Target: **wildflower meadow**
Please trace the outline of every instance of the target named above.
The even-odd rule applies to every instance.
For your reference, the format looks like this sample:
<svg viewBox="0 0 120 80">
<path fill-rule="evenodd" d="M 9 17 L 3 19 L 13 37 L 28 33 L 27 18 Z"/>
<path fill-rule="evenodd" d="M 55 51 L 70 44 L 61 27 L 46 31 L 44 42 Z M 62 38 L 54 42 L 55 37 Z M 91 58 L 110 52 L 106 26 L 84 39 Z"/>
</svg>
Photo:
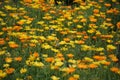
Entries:
<svg viewBox="0 0 120 80">
<path fill-rule="evenodd" d="M 120 0 L 86 0 L 83 3 L 82 0 L 73 0 L 78 4 L 68 5 L 64 5 L 64 0 L 58 1 L 58 5 L 55 5 L 54 0 L 0 0 L 0 80 L 120 80 Z"/>
</svg>

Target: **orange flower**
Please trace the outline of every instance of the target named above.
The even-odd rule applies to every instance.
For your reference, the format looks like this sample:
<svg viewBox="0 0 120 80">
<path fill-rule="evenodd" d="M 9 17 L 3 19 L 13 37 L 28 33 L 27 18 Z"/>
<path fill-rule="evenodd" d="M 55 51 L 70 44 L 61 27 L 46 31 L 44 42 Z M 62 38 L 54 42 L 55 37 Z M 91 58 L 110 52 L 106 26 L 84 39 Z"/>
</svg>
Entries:
<svg viewBox="0 0 120 80">
<path fill-rule="evenodd" d="M 97 22 L 97 19 L 94 18 L 90 18 L 90 21 L 93 22 Z"/>
<path fill-rule="evenodd" d="M 107 66 L 110 65 L 110 62 L 103 62 L 105 63 L 101 63 Z"/>
<path fill-rule="evenodd" d="M 111 21 L 111 18 L 106 18 L 106 21 Z"/>
<path fill-rule="evenodd" d="M 86 22 L 88 20 L 85 18 L 83 18 L 79 21 L 82 22 Z"/>
<path fill-rule="evenodd" d="M 26 3 L 32 3 L 32 0 L 22 0 Z"/>
<path fill-rule="evenodd" d="M 91 37 L 95 40 L 98 38 L 95 36 Z"/>
<path fill-rule="evenodd" d="M 107 39 L 105 38 L 109 39 L 114 37 L 111 35 L 102 35 L 99 37 Z"/>
<path fill-rule="evenodd" d="M 63 57 L 63 54 L 61 53 L 57 53 L 56 56 L 59 57 Z"/>
<path fill-rule="evenodd" d="M 15 57 L 14 60 L 17 61 L 21 61 L 22 59 L 22 57 Z"/>
<path fill-rule="evenodd" d="M 69 69 L 68 67 L 67 73 L 73 73 L 75 70 L 75 68 L 71 67 Z"/>
<path fill-rule="evenodd" d="M 94 9 L 93 12 L 94 13 L 96 14 L 99 13 L 99 9 Z"/>
<path fill-rule="evenodd" d="M 5 44 L 5 40 L 2 38 L 0 38 L 0 45 L 4 45 Z"/>
<path fill-rule="evenodd" d="M 36 47 L 36 44 L 32 43 L 30 43 L 29 46 L 32 47 Z"/>
<path fill-rule="evenodd" d="M 113 57 L 112 60 L 112 61 L 116 62 L 119 61 L 117 57 Z"/>
<path fill-rule="evenodd" d="M 54 58 L 52 57 L 47 57 L 49 58 L 45 58 L 45 61 L 49 62 L 53 62 L 54 60 Z"/>
<path fill-rule="evenodd" d="M 14 43 L 10 44 L 9 43 L 9 47 L 14 48 L 18 48 L 18 44 Z"/>
<path fill-rule="evenodd" d="M 118 58 L 113 54 L 111 54 L 108 56 L 112 61 L 117 62 L 118 60 Z"/>
<path fill-rule="evenodd" d="M 59 32 L 64 35 L 64 34 L 68 34 L 66 33 L 68 32 L 64 31 Z"/>
<path fill-rule="evenodd" d="M 100 0 L 98 1 L 102 3 L 103 1 L 104 0 Z"/>
<path fill-rule="evenodd" d="M 71 77 L 67 80 L 78 80 L 76 78 L 72 77 Z"/>
<path fill-rule="evenodd" d="M 22 25 L 25 23 L 22 21 L 18 21 L 17 24 Z"/>
<path fill-rule="evenodd" d="M 99 67 L 95 64 L 89 64 L 88 67 L 93 69 Z"/>
<path fill-rule="evenodd" d="M 116 22 L 118 23 L 116 24 L 118 29 L 120 29 L 120 22 Z"/>
<path fill-rule="evenodd" d="M 79 39 L 78 44 L 84 44 L 85 42 L 86 41 L 80 40 Z"/>
<path fill-rule="evenodd" d="M 12 74 L 15 70 L 14 68 L 9 68 L 7 69 L 6 70 L 7 75 L 8 74 Z"/>
<path fill-rule="evenodd" d="M 55 14 L 57 12 L 53 10 L 50 10 L 51 15 L 52 14 Z"/>
<path fill-rule="evenodd" d="M 3 26 L 2 31 L 7 31 L 7 29 L 8 28 L 4 27 Z"/>
<path fill-rule="evenodd" d="M 34 51 L 33 56 L 37 58 L 38 56 L 39 58 L 39 53 L 35 52 Z"/>
<path fill-rule="evenodd" d="M 67 42 L 71 41 L 70 40 L 69 38 L 64 38 L 63 40 Z"/>
<path fill-rule="evenodd" d="M 71 54 L 67 54 L 67 55 L 69 58 L 73 58 L 74 56 L 74 55 L 70 53 Z"/>
<path fill-rule="evenodd" d="M 106 7 L 110 7 L 112 5 L 110 3 L 106 3 L 104 4 Z"/>
<path fill-rule="evenodd" d="M 104 14 L 100 14 L 100 18 L 101 17 L 105 19 L 106 17 L 106 15 Z"/>
<path fill-rule="evenodd" d="M 87 69 L 89 67 L 85 64 L 80 64 L 82 63 L 78 64 L 78 68 L 83 69 Z"/>
<path fill-rule="evenodd" d="M 23 28 L 20 26 L 15 26 L 14 25 L 13 30 L 19 31 L 19 30 Z"/>
<path fill-rule="evenodd" d="M 63 57 L 59 57 L 60 60 L 63 61 L 66 59 Z"/>
<path fill-rule="evenodd" d="M 104 56 L 99 56 L 95 55 L 97 56 L 93 56 L 94 59 L 99 60 L 105 60 L 107 58 Z"/>
<path fill-rule="evenodd" d="M 74 22 L 76 23 L 80 21 L 77 19 L 73 19 L 73 23 Z"/>
<path fill-rule="evenodd" d="M 90 37 L 86 35 L 85 37 L 84 35 L 84 39 L 88 39 Z"/>
<path fill-rule="evenodd" d="M 113 9 L 110 9 L 109 11 L 108 9 L 106 13 L 109 14 L 113 13 Z"/>
<path fill-rule="evenodd" d="M 5 62 L 10 63 L 12 62 L 12 58 L 8 57 L 6 57 L 5 60 Z"/>
<path fill-rule="evenodd" d="M 112 27 L 114 25 L 111 23 L 109 23 L 105 25 L 110 26 Z"/>
<path fill-rule="evenodd" d="M 119 68 L 115 67 L 111 67 L 113 68 L 110 68 L 111 71 L 117 73 L 119 70 Z"/>
</svg>

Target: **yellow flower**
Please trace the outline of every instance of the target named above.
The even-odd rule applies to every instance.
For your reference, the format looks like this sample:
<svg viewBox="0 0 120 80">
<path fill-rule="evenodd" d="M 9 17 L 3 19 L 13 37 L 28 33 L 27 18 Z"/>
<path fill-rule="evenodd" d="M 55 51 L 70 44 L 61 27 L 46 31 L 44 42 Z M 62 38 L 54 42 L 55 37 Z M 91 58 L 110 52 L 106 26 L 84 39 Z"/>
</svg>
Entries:
<svg viewBox="0 0 120 80">
<path fill-rule="evenodd" d="M 4 64 L 3 67 L 7 68 L 11 65 L 8 64 Z"/>
<path fill-rule="evenodd" d="M 100 47 L 95 49 L 97 51 L 103 51 L 105 49 Z"/>
<path fill-rule="evenodd" d="M 35 39 L 29 41 L 33 43 L 37 43 L 39 42 Z"/>
<path fill-rule="evenodd" d="M 43 67 L 45 65 L 41 62 L 36 62 L 38 61 L 34 62 L 33 61 L 33 66 L 39 67 Z"/>
<path fill-rule="evenodd" d="M 54 80 L 59 80 L 60 78 L 53 75 L 52 77 L 51 75 L 51 79 Z"/>
<path fill-rule="evenodd" d="M 13 8 L 11 6 L 7 5 L 5 7 L 7 10 L 11 10 Z"/>
<path fill-rule="evenodd" d="M 74 74 L 73 76 L 74 78 L 79 79 L 80 77 L 78 74 Z"/>
<path fill-rule="evenodd" d="M 76 63 L 76 60 L 72 59 L 69 59 L 68 62 L 71 63 Z"/>
<path fill-rule="evenodd" d="M 27 72 L 27 69 L 25 68 L 21 68 L 20 71 L 21 75 L 22 74 Z"/>
<path fill-rule="evenodd" d="M 53 47 L 48 44 L 46 42 L 44 45 L 43 43 L 41 47 L 45 49 L 49 49 Z"/>
<path fill-rule="evenodd" d="M 112 50 L 116 49 L 116 47 L 112 45 L 108 44 L 110 45 L 107 45 L 107 50 Z"/>
<path fill-rule="evenodd" d="M 77 28 L 83 28 L 83 26 L 81 25 L 77 25 Z"/>
<path fill-rule="evenodd" d="M 117 0 L 112 0 L 112 2 L 117 2 Z"/>
<path fill-rule="evenodd" d="M 67 43 L 65 41 L 62 41 L 58 43 L 62 45 L 65 44 Z"/>
<path fill-rule="evenodd" d="M 5 54 L 5 51 L 0 51 L 0 55 L 1 55 Z"/>
<path fill-rule="evenodd" d="M 55 66 L 59 66 L 59 67 L 63 65 L 64 63 L 60 61 L 57 61 L 55 64 Z"/>
<path fill-rule="evenodd" d="M 90 29 L 86 31 L 89 33 L 93 33 L 97 31 L 94 29 Z"/>
<path fill-rule="evenodd" d="M 85 57 L 84 60 L 89 62 L 93 62 L 94 60 L 88 57 Z"/>
<path fill-rule="evenodd" d="M 37 24 L 43 25 L 44 23 L 44 21 L 41 21 L 37 22 Z"/>
<path fill-rule="evenodd" d="M 0 71 L 0 79 L 6 77 L 7 73 L 6 73 L 1 70 Z"/>
</svg>

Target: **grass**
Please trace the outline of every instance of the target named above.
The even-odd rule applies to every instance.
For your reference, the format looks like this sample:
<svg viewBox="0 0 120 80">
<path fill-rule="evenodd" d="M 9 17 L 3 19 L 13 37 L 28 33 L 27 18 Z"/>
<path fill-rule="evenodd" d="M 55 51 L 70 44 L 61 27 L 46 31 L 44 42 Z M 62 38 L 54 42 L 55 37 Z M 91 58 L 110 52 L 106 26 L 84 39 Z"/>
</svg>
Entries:
<svg viewBox="0 0 120 80">
<path fill-rule="evenodd" d="M 110 2 L 105 1 L 101 2 L 96 0 L 92 1 L 87 0 L 86 3 L 80 3 L 80 6 L 72 8 L 70 6 L 66 6 L 60 5 L 56 6 L 49 1 L 47 2 L 37 1 L 29 2 L 32 0 L 22 0 L 17 3 L 13 3 L 12 1 L 6 0 L 4 2 L 0 2 L 0 7 L 1 5 L 0 12 L 0 51 L 0 80 L 120 80 L 120 75 L 119 58 L 120 57 L 116 56 L 120 54 L 118 45 L 120 45 L 120 18 L 119 20 L 120 12 L 120 7 L 119 2 Z M 114 7 L 109 6 L 111 5 L 115 5 Z"/>
</svg>

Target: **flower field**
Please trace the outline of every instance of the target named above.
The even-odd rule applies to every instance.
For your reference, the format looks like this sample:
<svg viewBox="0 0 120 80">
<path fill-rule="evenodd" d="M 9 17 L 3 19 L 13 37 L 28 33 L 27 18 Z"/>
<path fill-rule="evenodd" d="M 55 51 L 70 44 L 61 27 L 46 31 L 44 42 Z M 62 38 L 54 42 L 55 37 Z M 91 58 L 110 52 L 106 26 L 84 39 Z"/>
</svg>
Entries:
<svg viewBox="0 0 120 80">
<path fill-rule="evenodd" d="M 79 0 L 74 1 L 80 4 L 76 7 L 75 5 L 71 6 L 66 6 L 59 2 L 59 5 L 54 5 L 54 0 L 4 0 L 0 0 L 0 80 L 120 80 L 120 2 L 116 0 L 86 0 L 86 2 L 82 2 Z"/>
</svg>

